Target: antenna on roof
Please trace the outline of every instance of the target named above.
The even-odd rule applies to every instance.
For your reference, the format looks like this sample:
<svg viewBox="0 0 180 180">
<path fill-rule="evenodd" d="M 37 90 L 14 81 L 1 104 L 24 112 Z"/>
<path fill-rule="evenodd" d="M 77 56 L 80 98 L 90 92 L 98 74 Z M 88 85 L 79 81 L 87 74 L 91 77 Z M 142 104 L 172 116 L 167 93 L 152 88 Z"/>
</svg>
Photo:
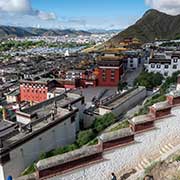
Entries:
<svg viewBox="0 0 180 180">
<path fill-rule="evenodd" d="M 68 110 L 71 111 L 73 110 L 72 105 L 70 103 L 68 106 Z"/>
<path fill-rule="evenodd" d="M 23 127 L 22 129 L 22 124 L 19 124 L 18 130 L 20 133 L 24 132 Z"/>
<path fill-rule="evenodd" d="M 32 126 L 30 122 L 27 126 L 27 129 L 29 133 L 32 132 Z"/>
<path fill-rule="evenodd" d="M 55 117 L 54 110 L 52 108 L 50 113 L 51 115 L 51 120 L 54 121 Z"/>
</svg>

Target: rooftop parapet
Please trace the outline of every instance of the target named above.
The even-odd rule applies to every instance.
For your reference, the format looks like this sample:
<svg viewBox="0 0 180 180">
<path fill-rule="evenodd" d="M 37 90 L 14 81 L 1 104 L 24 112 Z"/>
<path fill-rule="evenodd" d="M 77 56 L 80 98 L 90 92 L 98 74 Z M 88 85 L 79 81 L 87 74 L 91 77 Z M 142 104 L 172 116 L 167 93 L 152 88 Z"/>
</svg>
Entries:
<svg viewBox="0 0 180 180">
<path fill-rule="evenodd" d="M 102 150 L 102 146 L 99 142 L 99 144 L 92 146 L 87 146 L 77 150 L 63 154 L 64 155 L 58 155 L 47 159 L 41 160 L 36 164 L 36 166 L 38 173 L 38 177 L 40 178 L 47 177 L 50 175 L 59 173 L 57 174 L 59 174 L 70 171 L 71 170 L 83 167 L 89 164 L 99 161 L 103 159 L 102 155 L 103 149 Z"/>
<path fill-rule="evenodd" d="M 154 127 L 154 117 L 153 119 L 152 115 L 149 114 L 145 115 L 137 116 L 135 117 L 130 120 L 129 121 L 131 125 L 130 125 L 133 132 L 139 132 L 150 129 Z"/>
<path fill-rule="evenodd" d="M 98 144 L 98 145 L 83 147 L 80 149 L 76 150 L 60 155 L 59 155 L 42 160 L 39 161 L 36 165 L 37 169 L 40 170 L 44 170 L 44 169 L 60 165 L 82 158 L 90 156 L 95 154 L 100 153 L 102 152 L 102 148 L 101 144 Z"/>
<path fill-rule="evenodd" d="M 124 128 L 122 129 L 121 129 L 117 131 L 108 132 L 101 135 L 100 138 L 104 144 L 105 141 L 106 142 L 114 140 L 121 138 L 122 138 L 133 135 L 134 134 L 130 128 Z"/>
<path fill-rule="evenodd" d="M 105 150 L 109 150 L 115 147 L 123 146 L 128 144 L 134 142 L 134 135 L 133 131 L 129 128 L 123 128 L 125 129 L 121 129 L 117 131 L 105 133 L 100 136 L 100 138 L 103 144 L 103 149 Z"/>
<path fill-rule="evenodd" d="M 177 91 L 174 91 L 170 93 L 169 94 L 168 96 L 167 94 L 167 101 L 168 101 L 170 105 L 176 105 L 180 104 L 180 90 L 175 90 Z"/>
<path fill-rule="evenodd" d="M 150 109 L 149 111 L 152 115 L 154 118 L 158 118 L 172 114 L 171 113 L 171 105 L 167 102 L 169 101 L 163 101 L 165 102 L 160 102 L 155 104 L 148 109 Z"/>
<path fill-rule="evenodd" d="M 131 120 L 129 120 L 130 123 L 136 125 L 144 123 L 151 121 L 152 121 L 152 116 L 149 114 L 145 115 L 142 115 L 133 117 Z"/>
</svg>

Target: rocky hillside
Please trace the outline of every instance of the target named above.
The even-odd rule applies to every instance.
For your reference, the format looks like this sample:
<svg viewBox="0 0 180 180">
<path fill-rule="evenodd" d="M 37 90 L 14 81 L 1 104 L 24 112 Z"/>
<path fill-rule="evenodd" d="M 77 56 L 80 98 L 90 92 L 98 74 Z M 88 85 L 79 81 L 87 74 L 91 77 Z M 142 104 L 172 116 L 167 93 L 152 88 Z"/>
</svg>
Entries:
<svg viewBox="0 0 180 180">
<path fill-rule="evenodd" d="M 137 38 L 143 42 L 149 42 L 155 40 L 156 38 L 161 39 L 175 39 L 180 38 L 180 15 L 174 16 L 169 15 L 158 11 L 153 9 L 151 9 L 146 12 L 140 20 L 139 20 L 133 25 L 129 27 L 115 36 L 109 41 L 107 42 L 116 45 L 122 40 L 125 38 Z"/>
</svg>

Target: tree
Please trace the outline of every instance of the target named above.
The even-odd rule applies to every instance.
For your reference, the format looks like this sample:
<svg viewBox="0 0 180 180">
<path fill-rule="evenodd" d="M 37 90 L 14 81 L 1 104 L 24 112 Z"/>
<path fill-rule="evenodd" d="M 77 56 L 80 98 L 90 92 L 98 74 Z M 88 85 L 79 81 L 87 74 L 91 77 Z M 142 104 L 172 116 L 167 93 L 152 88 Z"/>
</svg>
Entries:
<svg viewBox="0 0 180 180">
<path fill-rule="evenodd" d="M 161 85 L 164 78 L 162 77 L 164 76 L 159 73 L 151 73 L 153 72 L 149 73 L 144 71 L 144 73 L 143 71 L 135 81 L 135 85 L 141 86 L 145 86 L 148 89 L 152 89 Z"/>
<path fill-rule="evenodd" d="M 93 131 L 92 129 L 88 129 L 90 130 L 81 131 L 79 132 L 78 137 L 76 142 L 77 142 L 80 147 L 86 144 L 90 141 L 96 137 L 96 135 Z"/>
<path fill-rule="evenodd" d="M 115 123 L 116 119 L 115 115 L 112 113 L 108 113 L 103 116 L 97 117 L 94 122 L 93 125 L 93 129 L 98 133 L 102 131 L 109 126 L 114 123 Z"/>
</svg>

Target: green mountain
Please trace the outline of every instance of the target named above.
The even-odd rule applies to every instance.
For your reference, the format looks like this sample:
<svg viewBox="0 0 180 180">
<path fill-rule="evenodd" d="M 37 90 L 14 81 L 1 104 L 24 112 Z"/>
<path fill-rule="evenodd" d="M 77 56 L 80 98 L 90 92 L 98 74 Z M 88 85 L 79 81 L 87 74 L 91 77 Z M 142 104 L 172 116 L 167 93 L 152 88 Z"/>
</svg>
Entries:
<svg viewBox="0 0 180 180">
<path fill-rule="evenodd" d="M 51 29 L 35 28 L 27 27 L 29 28 L 20 27 L 4 26 L 0 26 L 0 38 L 13 37 L 11 36 L 20 37 L 37 36 L 54 36 L 71 35 L 89 35 L 92 33 L 80 30 L 73 30 L 67 29 L 63 30 L 55 29 Z"/>
<path fill-rule="evenodd" d="M 180 15 L 174 16 L 163 13 L 153 9 L 151 9 L 146 12 L 140 20 L 139 20 L 133 25 L 129 27 L 115 36 L 110 40 L 106 43 L 110 43 L 116 45 L 125 38 L 136 38 L 140 40 L 142 42 L 148 42 L 153 41 L 156 39 L 175 39 L 180 38 Z"/>
</svg>

